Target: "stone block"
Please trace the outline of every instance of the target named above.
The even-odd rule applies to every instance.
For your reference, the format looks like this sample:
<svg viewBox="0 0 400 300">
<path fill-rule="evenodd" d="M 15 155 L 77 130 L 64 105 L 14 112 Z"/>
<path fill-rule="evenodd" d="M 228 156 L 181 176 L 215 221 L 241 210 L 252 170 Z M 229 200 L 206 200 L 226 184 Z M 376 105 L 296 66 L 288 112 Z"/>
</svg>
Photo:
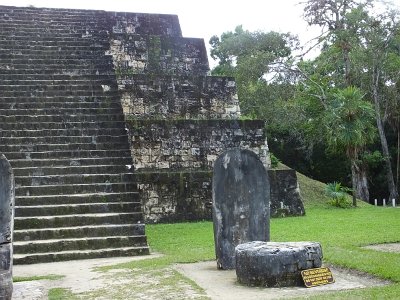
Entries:
<svg viewBox="0 0 400 300">
<path fill-rule="evenodd" d="M 274 287 L 298 286 L 303 285 L 301 271 L 309 269 L 322 267 L 322 252 L 321 245 L 316 242 L 283 242 L 281 243 L 273 242 L 253 241 L 253 242 L 244 243 L 237 246 L 235 250 L 236 266 L 236 273 L 238 281 L 243 284 L 251 286 Z"/>
</svg>

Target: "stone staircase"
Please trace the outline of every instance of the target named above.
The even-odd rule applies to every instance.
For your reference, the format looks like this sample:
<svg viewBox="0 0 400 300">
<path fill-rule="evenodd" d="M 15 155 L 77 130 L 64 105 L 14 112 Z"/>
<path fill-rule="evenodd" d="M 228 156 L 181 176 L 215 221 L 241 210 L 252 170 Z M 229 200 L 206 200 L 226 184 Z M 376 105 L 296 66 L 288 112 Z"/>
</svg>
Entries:
<svg viewBox="0 0 400 300">
<path fill-rule="evenodd" d="M 133 175 L 131 154 L 112 59 L 107 53 L 110 47 L 109 39 L 110 21 L 106 13 L 99 11 L 52 10 L 28 8 L 19 8 L 0 6 L 0 152 L 5 154 L 14 169 L 16 185 L 14 245 L 14 264 L 21 264 L 101 257 L 149 254 L 146 238 L 141 205 Z"/>
</svg>

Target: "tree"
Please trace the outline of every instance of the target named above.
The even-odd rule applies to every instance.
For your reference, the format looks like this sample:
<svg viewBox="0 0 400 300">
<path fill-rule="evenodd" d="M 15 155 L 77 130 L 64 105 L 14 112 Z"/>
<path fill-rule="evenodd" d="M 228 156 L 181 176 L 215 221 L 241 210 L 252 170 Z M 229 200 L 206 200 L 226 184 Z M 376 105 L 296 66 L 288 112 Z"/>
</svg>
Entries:
<svg viewBox="0 0 400 300">
<path fill-rule="evenodd" d="M 348 87 L 354 85 L 368 93 L 374 105 L 376 122 L 386 166 L 386 174 L 390 198 L 398 198 L 398 192 L 394 180 L 391 163 L 390 154 L 385 131 L 385 123 L 386 117 L 381 115 L 387 113 L 388 101 L 383 98 L 383 91 L 388 83 L 397 81 L 398 74 L 389 76 L 386 66 L 389 61 L 393 62 L 393 55 L 388 55 L 393 47 L 393 42 L 399 31 L 399 24 L 395 17 L 399 14 L 385 12 L 377 16 L 373 16 L 371 8 L 373 8 L 376 1 L 332 0 L 307 0 L 305 7 L 305 17 L 309 24 L 321 26 L 325 29 L 319 41 L 324 43 L 324 47 L 330 49 L 330 53 L 325 51 L 326 64 L 336 65 L 336 69 L 331 71 L 330 76 L 335 79 L 335 87 Z"/>
<path fill-rule="evenodd" d="M 292 50 L 297 46 L 298 42 L 297 38 L 289 34 L 283 34 L 271 31 L 266 33 L 257 31 L 253 33 L 243 29 L 242 26 L 237 26 L 233 32 L 224 32 L 221 37 L 213 36 L 210 40 L 212 58 L 218 59 L 218 65 L 212 71 L 212 75 L 217 75 L 234 76 L 236 79 L 239 99 L 241 104 L 241 111 L 247 117 L 263 119 L 267 120 L 270 125 L 276 124 L 279 128 L 279 124 L 273 120 L 282 106 L 281 104 L 275 105 L 278 102 L 283 101 L 292 97 L 294 91 L 293 80 L 288 73 L 282 74 L 281 66 L 287 63 L 290 63 Z"/>
<path fill-rule="evenodd" d="M 374 111 L 370 102 L 363 99 L 363 94 L 358 88 L 352 87 L 348 87 L 335 92 L 324 117 L 324 123 L 326 130 L 326 137 L 328 145 L 335 151 L 344 151 L 351 162 L 352 182 L 353 191 L 355 196 L 365 201 L 369 201 L 369 195 L 366 164 L 361 160 L 361 155 L 368 144 L 373 142 L 376 135 L 376 129 L 373 124 L 374 118 Z M 353 205 L 357 205 L 354 200 Z"/>
<path fill-rule="evenodd" d="M 363 65 L 363 71 L 360 77 L 365 79 L 359 85 L 364 85 L 366 90 L 370 93 L 375 109 L 375 116 L 384 160 L 386 167 L 386 175 L 390 199 L 398 199 L 398 190 L 394 180 L 391 161 L 391 157 L 385 131 L 385 123 L 388 119 L 388 113 L 398 111 L 398 101 L 392 101 L 390 94 L 388 92 L 399 78 L 400 58 L 398 49 L 400 49 L 399 37 L 400 31 L 400 24 L 397 18 L 397 13 L 389 12 L 382 13 L 378 16 L 374 16 L 363 11 L 353 13 L 358 19 L 359 34 L 361 41 L 357 50 L 354 60 L 359 59 L 358 64 Z"/>
</svg>

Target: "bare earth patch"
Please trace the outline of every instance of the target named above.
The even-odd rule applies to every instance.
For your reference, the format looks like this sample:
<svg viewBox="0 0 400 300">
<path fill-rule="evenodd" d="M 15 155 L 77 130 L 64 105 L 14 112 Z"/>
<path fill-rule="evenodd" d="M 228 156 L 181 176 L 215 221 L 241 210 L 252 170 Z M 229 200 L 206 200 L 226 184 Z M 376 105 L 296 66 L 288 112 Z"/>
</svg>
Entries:
<svg viewBox="0 0 400 300">
<path fill-rule="evenodd" d="M 363 247 L 369 249 L 370 249 L 378 251 L 389 252 L 395 252 L 400 253 L 400 243 L 384 243 L 386 244 L 382 244 L 370 245 Z"/>
</svg>

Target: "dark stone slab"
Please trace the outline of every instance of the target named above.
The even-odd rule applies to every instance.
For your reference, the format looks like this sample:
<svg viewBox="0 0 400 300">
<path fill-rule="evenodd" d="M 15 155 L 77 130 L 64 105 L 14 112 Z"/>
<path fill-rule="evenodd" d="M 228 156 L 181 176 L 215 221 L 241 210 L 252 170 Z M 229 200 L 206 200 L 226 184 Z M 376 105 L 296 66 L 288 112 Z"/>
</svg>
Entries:
<svg viewBox="0 0 400 300">
<path fill-rule="evenodd" d="M 13 287 L 12 278 L 12 258 L 13 254 L 12 241 L 13 224 L 14 214 L 14 198 L 15 194 L 14 177 L 12 169 L 10 164 L 4 155 L 0 155 L 0 160 L 0 299 L 11 299 Z"/>
<path fill-rule="evenodd" d="M 247 242 L 256 240 L 269 241 L 269 205 L 270 191 L 269 182 L 266 170 L 264 166 L 255 153 L 248 150 L 233 149 L 226 152 L 219 156 L 214 165 L 214 172 L 212 188 L 213 192 L 213 215 L 215 248 L 218 268 L 223 269 L 235 269 L 235 247 L 240 244 Z"/>
<path fill-rule="evenodd" d="M 271 217 L 301 216 L 305 215 L 305 211 L 303 203 L 301 197 L 298 184 L 297 178 L 296 171 L 292 169 L 287 169 L 283 170 L 268 170 L 269 180 L 270 178 L 271 196 L 270 211 Z"/>
<path fill-rule="evenodd" d="M 239 283 L 251 286 L 276 287 L 299 286 L 303 285 L 301 274 L 302 269 L 303 270 L 321 267 L 322 261 L 322 249 L 320 244 L 316 242 L 283 242 L 285 243 L 255 241 L 238 245 L 235 250 L 236 260 L 236 272 Z"/>
</svg>

